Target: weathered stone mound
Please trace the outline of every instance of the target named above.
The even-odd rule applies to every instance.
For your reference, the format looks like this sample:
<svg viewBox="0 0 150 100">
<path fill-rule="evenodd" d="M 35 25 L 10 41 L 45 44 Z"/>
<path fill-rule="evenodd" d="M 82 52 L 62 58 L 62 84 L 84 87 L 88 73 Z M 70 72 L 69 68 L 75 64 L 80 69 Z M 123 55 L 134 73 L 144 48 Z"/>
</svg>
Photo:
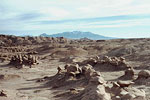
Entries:
<svg viewBox="0 0 150 100">
<path fill-rule="evenodd" d="M 12 57 L 10 61 L 10 65 L 15 65 L 17 67 L 23 67 L 23 65 L 30 66 L 30 68 L 33 64 L 34 65 L 38 64 L 38 58 L 36 56 L 28 55 L 16 55 Z"/>
<path fill-rule="evenodd" d="M 9 54 L 0 54 L 0 62 L 9 61 L 10 59 L 11 58 L 7 55 Z"/>
<path fill-rule="evenodd" d="M 84 70 L 86 71 L 84 72 L 89 74 L 84 74 L 85 76 L 87 75 L 88 77 L 89 78 L 85 77 L 88 81 L 89 80 L 87 85 L 84 90 L 80 92 L 76 95 L 74 96 L 70 99 L 68 100 L 138 100 L 142 99 L 140 100 L 145 100 L 145 92 L 143 90 L 139 90 L 135 88 L 131 87 L 128 87 L 134 83 L 132 82 L 124 81 L 120 81 L 108 84 L 101 76 L 101 74 L 98 74 L 94 69 L 90 71 L 89 72 L 90 66 L 88 70 Z"/>
<path fill-rule="evenodd" d="M 110 88 L 112 100 L 146 100 L 145 97 L 145 91 L 144 90 L 140 90 L 132 87 L 128 87 L 132 84 L 134 83 L 132 82 L 128 82 L 124 81 L 126 82 L 122 81 L 117 81 L 119 82 L 114 82 L 112 87 Z"/>
<path fill-rule="evenodd" d="M 64 69 L 58 67 L 58 73 L 56 74 L 58 79 L 55 78 L 55 85 L 52 87 L 58 88 L 64 86 L 64 84 L 68 86 L 69 87 L 74 86 L 72 87 L 78 88 L 78 86 L 80 87 L 84 87 L 86 88 L 82 91 L 77 91 L 75 88 L 74 91 L 76 91 L 75 95 L 70 95 L 70 96 L 69 100 L 73 99 L 74 100 L 110 100 L 110 94 L 108 94 L 105 90 L 104 84 L 106 84 L 106 82 L 101 76 L 100 72 L 95 71 L 92 67 L 91 65 L 87 65 L 81 68 L 78 64 L 68 64 L 64 66 Z M 72 96 L 76 96 L 77 95 L 77 97 L 74 97 L 72 99 Z M 78 98 L 78 95 L 82 95 L 83 96 L 79 96 Z M 57 80 L 59 81 L 57 83 L 56 79 Z M 58 77 L 59 74 L 59 79 Z M 69 82 L 70 80 L 70 84 Z M 72 92 L 71 90 L 70 92 Z M 63 77 L 60 77 L 61 76 Z"/>
<path fill-rule="evenodd" d="M 150 71 L 148 70 L 143 70 L 138 73 L 138 77 L 135 81 L 136 84 L 141 85 L 146 85 L 150 86 Z"/>
<path fill-rule="evenodd" d="M 58 88 L 65 85 L 66 87 L 69 86 L 68 88 L 70 88 L 69 84 L 72 84 L 73 86 L 78 84 L 79 85 L 84 87 L 85 85 L 86 84 L 87 84 L 91 77 L 96 76 L 100 76 L 100 72 L 98 72 L 91 68 L 92 66 L 89 65 L 82 67 L 77 64 L 67 64 L 63 67 L 65 68 L 59 67 L 57 69 L 58 71 L 56 75 L 52 78 L 51 79 L 49 83 L 50 85 L 51 83 L 52 87 L 56 88 L 56 87 Z M 56 84 L 53 84 L 54 83 Z"/>
<path fill-rule="evenodd" d="M 81 95 L 80 99 L 77 100 L 145 100 L 145 92 L 143 90 L 139 90 L 135 88 L 131 87 L 127 87 L 132 83 L 125 82 L 124 84 L 123 82 L 119 84 L 118 83 L 114 83 L 112 87 L 109 87 L 106 83 L 105 85 L 99 82 L 101 80 L 97 78 L 99 77 L 97 77 L 93 82 L 91 78 L 91 80 L 85 89 L 80 93 L 79 93 L 77 97 L 80 95 Z M 76 99 L 71 98 L 74 100 Z M 121 86 L 123 85 L 124 87 Z"/>
<path fill-rule="evenodd" d="M 107 93 L 104 85 L 104 81 L 103 78 L 96 76 L 98 77 L 95 77 L 91 78 L 89 83 L 85 89 L 81 92 L 82 95 L 81 100 L 111 100 L 111 97 L 109 93 Z"/>
<path fill-rule="evenodd" d="M 1 47 L 0 50 L 0 62 L 9 61 L 14 54 L 16 53 L 20 53 L 21 51 L 21 53 L 26 52 L 26 48 L 22 47 Z"/>
<path fill-rule="evenodd" d="M 112 84 L 106 84 L 103 79 L 103 78 L 99 77 L 101 76 L 98 76 L 91 78 L 88 85 L 85 88 L 85 89 L 78 94 L 76 95 L 77 99 L 77 100 L 146 100 L 145 97 L 145 91 L 141 90 L 131 87 L 128 87 L 132 84 L 134 83 L 130 82 L 123 82 L 117 81 L 119 82 L 115 82 Z M 76 99 L 72 99 L 74 98 L 76 97 L 74 97 L 70 99 L 68 100 L 76 100 Z"/>
<path fill-rule="evenodd" d="M 119 78 L 119 79 L 126 80 L 133 80 L 134 78 L 135 72 L 133 68 L 128 68 L 128 69 L 124 71 L 124 75 Z"/>
<path fill-rule="evenodd" d="M 102 71 L 107 71 L 105 70 L 109 71 L 107 70 L 111 71 L 120 70 L 124 70 L 130 68 L 130 67 L 126 61 L 124 57 L 110 57 L 106 56 L 102 58 L 100 58 L 97 56 L 98 57 L 88 59 L 78 64 L 80 65 L 84 65 L 89 64 L 93 66 L 95 70 L 96 69 L 100 69 Z"/>
<path fill-rule="evenodd" d="M 103 65 L 103 67 L 106 66 L 111 69 L 112 68 L 114 70 L 120 70 L 127 69 L 129 66 L 126 61 L 124 57 L 111 57 L 105 56 L 103 59 L 98 62 L 97 66 Z"/>
<path fill-rule="evenodd" d="M 7 97 L 7 95 L 4 90 L 1 90 L 0 93 L 0 97 Z"/>
<path fill-rule="evenodd" d="M 70 92 L 65 92 L 68 94 L 67 97 L 69 99 L 64 99 L 67 100 L 145 100 L 145 92 L 142 90 L 137 89 L 130 86 L 135 82 L 126 81 L 108 82 L 104 80 L 100 72 L 99 71 L 95 71 L 93 66 L 89 64 L 83 66 L 83 65 L 81 66 L 77 64 L 67 64 L 63 67 L 65 68 L 57 67 L 58 71 L 56 75 L 54 77 L 48 78 L 50 80 L 49 85 L 51 85 L 53 89 L 58 88 L 65 87 L 66 91 L 70 88 Z M 127 71 L 125 74 L 127 75 L 131 74 L 131 75 L 133 74 Z M 79 89 L 79 88 L 84 88 L 80 90 Z"/>
<path fill-rule="evenodd" d="M 84 65 L 88 64 L 92 66 L 95 66 L 98 62 L 98 60 L 93 58 L 88 58 L 90 59 L 84 60 L 84 61 L 79 63 L 80 65 Z"/>
</svg>

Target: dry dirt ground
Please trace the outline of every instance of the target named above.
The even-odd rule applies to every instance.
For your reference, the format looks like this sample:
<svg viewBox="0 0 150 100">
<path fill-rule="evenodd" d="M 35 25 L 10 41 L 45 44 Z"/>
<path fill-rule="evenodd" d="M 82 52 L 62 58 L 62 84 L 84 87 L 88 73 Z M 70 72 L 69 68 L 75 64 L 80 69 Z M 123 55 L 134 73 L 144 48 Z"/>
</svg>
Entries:
<svg viewBox="0 0 150 100">
<path fill-rule="evenodd" d="M 0 96 L 0 100 L 69 100 L 71 95 L 64 94 L 69 91 L 69 88 L 73 88 L 71 84 L 73 83 L 68 84 L 68 85 L 57 88 L 53 88 L 51 84 L 55 84 L 55 80 L 49 83 L 46 79 L 50 79 L 57 74 L 57 68 L 58 66 L 62 67 L 73 62 L 80 62 L 86 59 L 97 56 L 102 57 L 107 56 L 114 57 L 124 57 L 130 66 L 134 67 L 135 73 L 135 78 L 137 78 L 138 73 L 142 70 L 150 70 L 150 39 L 128 39 L 106 40 L 101 40 L 97 41 L 93 40 L 72 40 L 64 39 L 63 42 L 57 39 L 38 38 L 34 39 L 26 38 L 10 37 L 5 36 L 1 36 L 0 45 L 0 89 L 1 93 Z M 19 54 L 24 55 L 30 55 L 38 57 L 38 64 L 30 66 L 26 65 L 18 68 L 19 65 L 9 64 L 12 57 Z M 109 70 L 106 71 L 98 70 L 101 73 L 104 80 L 111 82 L 117 81 L 124 73 L 124 70 L 113 71 Z M 150 80 L 147 84 L 139 85 L 132 85 L 139 89 L 144 89 L 146 96 L 146 100 L 150 100 Z M 24 41 L 17 44 L 17 41 L 12 40 L 15 38 L 19 41 Z M 1 96 L 2 92 L 7 95 Z M 82 89 L 78 83 L 75 85 L 78 86 Z M 78 98 L 73 100 L 79 100 Z M 28 42 L 23 43 L 27 40 Z"/>
</svg>

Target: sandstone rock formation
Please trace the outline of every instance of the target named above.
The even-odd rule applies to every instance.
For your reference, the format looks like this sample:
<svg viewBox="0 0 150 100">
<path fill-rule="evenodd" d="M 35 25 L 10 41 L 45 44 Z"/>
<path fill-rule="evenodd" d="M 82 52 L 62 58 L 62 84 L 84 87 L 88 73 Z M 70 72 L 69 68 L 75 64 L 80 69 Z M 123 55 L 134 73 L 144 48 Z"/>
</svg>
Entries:
<svg viewBox="0 0 150 100">
<path fill-rule="evenodd" d="M 146 95 L 144 90 L 140 90 L 132 87 L 127 87 L 132 84 L 134 83 L 130 82 L 123 82 L 119 81 L 121 82 L 115 82 L 113 83 L 113 87 L 111 88 L 111 92 L 112 96 L 111 94 L 112 100 L 146 100 Z"/>
<path fill-rule="evenodd" d="M 92 77 L 90 80 L 89 84 L 88 84 L 83 92 L 83 94 L 81 100 L 111 100 L 111 98 L 110 94 L 106 92 L 105 87 L 103 84 L 105 83 L 104 79 L 102 77 L 96 76 L 97 77 Z"/>
<path fill-rule="evenodd" d="M 83 65 L 88 64 L 92 66 L 95 66 L 97 64 L 97 60 L 93 58 L 89 58 L 89 59 L 83 61 L 81 64 L 85 64 Z"/>
<path fill-rule="evenodd" d="M 72 95 L 74 95 L 68 100 L 141 100 L 146 100 L 145 97 L 146 96 L 145 91 L 137 89 L 132 87 L 132 83 L 133 84 L 135 83 L 131 81 L 119 81 L 110 83 L 104 80 L 100 72 L 93 69 L 94 67 L 89 64 L 86 65 L 81 67 L 77 64 L 71 65 L 68 64 L 64 66 L 64 69 L 58 67 L 58 73 L 60 73 L 61 74 L 57 74 L 55 75 L 60 75 L 59 81 L 56 82 L 57 78 L 55 78 L 55 83 L 58 83 L 54 86 L 57 87 L 57 88 L 63 86 L 62 84 L 66 84 L 64 85 L 70 84 L 71 81 L 76 81 L 77 83 L 81 83 L 81 82 L 85 84 L 86 86 L 82 85 L 85 87 L 82 91 L 78 91 L 75 89 L 71 90 L 71 93 L 74 92 Z M 129 68 L 125 74 L 128 75 L 134 75 L 134 72 L 130 70 Z M 80 73 L 83 76 L 78 79 L 77 77 L 76 79 L 76 75 Z M 68 82 L 68 76 L 72 77 L 70 81 L 70 77 L 69 80 Z M 144 72 L 145 73 L 144 76 L 146 76 L 149 75 Z M 78 87 L 78 86 L 72 83 L 72 85 Z M 62 82 L 60 85 L 60 81 Z M 62 69 L 64 71 L 61 71 Z M 59 72 L 63 72 L 61 73 Z M 80 70 L 82 71 L 79 71 Z M 141 77 L 141 74 L 140 75 Z M 142 75 L 143 77 L 143 74 Z"/>
<path fill-rule="evenodd" d="M 112 57 L 104 56 L 104 58 L 102 60 L 98 61 L 97 65 L 94 65 L 98 67 L 99 66 L 100 67 L 101 66 L 105 67 L 106 69 L 109 68 L 107 69 L 116 70 L 120 70 L 127 69 L 129 66 L 125 60 L 125 58 L 123 57 Z M 106 67 L 107 67 L 107 68 L 106 68 Z"/>
<path fill-rule="evenodd" d="M 135 84 L 143 85 L 147 85 L 150 86 L 150 71 L 148 70 L 143 70 L 139 72 L 138 75 L 137 79 L 135 80 Z"/>
<path fill-rule="evenodd" d="M 105 71 L 109 70 L 113 71 L 111 70 L 124 70 L 130 68 L 129 64 L 127 63 L 124 57 L 111 57 L 105 56 L 102 58 L 101 58 L 97 56 L 94 58 L 90 58 L 86 60 L 82 61 L 84 62 L 79 62 L 79 65 L 83 66 L 84 65 L 89 64 L 95 68 L 102 70 L 100 71 Z"/>
<path fill-rule="evenodd" d="M 134 69 L 129 67 L 126 71 L 125 69 L 124 75 L 119 78 L 125 80 L 130 80 L 134 79 L 135 72 Z"/>
<path fill-rule="evenodd" d="M 38 61 L 36 56 L 28 55 L 16 55 L 12 57 L 10 61 L 10 65 L 16 65 L 14 66 L 21 68 L 19 67 L 23 67 L 23 65 L 30 66 L 30 68 L 33 64 L 34 65 L 38 64 Z"/>
<path fill-rule="evenodd" d="M 2 89 L 0 92 L 0 97 L 7 97 L 7 95 Z"/>
</svg>

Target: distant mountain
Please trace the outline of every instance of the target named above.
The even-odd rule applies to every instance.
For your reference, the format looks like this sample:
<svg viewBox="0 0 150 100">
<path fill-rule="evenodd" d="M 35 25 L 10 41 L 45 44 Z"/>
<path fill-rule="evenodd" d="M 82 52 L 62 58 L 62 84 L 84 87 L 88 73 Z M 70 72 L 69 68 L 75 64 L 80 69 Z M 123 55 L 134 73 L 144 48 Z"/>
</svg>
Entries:
<svg viewBox="0 0 150 100">
<path fill-rule="evenodd" d="M 105 40 L 110 39 L 114 39 L 116 38 L 108 37 L 107 37 L 100 35 L 89 32 L 88 32 L 75 31 L 71 32 L 66 32 L 55 34 L 49 35 L 45 33 L 44 33 L 39 36 L 46 37 L 63 37 L 71 39 L 77 39 L 86 38 L 94 40 L 100 40 L 104 39 Z"/>
</svg>

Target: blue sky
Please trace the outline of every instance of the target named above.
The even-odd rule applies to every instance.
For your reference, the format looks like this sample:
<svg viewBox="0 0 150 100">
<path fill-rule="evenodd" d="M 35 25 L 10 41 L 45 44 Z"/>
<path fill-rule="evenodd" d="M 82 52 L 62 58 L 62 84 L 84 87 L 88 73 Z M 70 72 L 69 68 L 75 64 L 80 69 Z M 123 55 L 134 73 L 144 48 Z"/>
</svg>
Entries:
<svg viewBox="0 0 150 100">
<path fill-rule="evenodd" d="M 120 37 L 131 38 L 150 37 L 150 0 L 0 0 L 0 33 L 3 34 L 27 35 L 33 35 L 35 36 L 44 33 L 51 34 L 58 33 L 66 31 L 89 31 L 98 34 L 111 37 Z"/>
</svg>

